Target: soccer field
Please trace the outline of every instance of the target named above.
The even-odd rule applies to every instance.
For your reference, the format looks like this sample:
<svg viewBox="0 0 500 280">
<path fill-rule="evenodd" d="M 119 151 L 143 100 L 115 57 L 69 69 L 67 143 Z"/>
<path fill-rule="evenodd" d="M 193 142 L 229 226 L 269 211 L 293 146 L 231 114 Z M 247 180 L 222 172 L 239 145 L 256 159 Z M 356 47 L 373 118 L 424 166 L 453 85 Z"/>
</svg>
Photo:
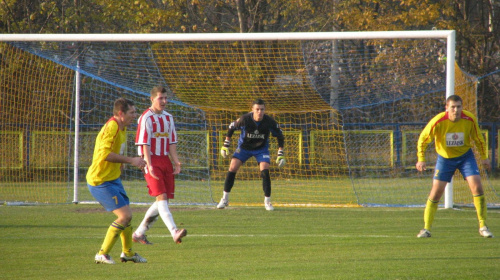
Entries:
<svg viewBox="0 0 500 280">
<path fill-rule="evenodd" d="M 99 205 L 52 205 L 48 206 L 0 206 L 1 279 L 500 279 L 500 238 L 485 239 L 478 235 L 475 210 L 471 209 L 453 210 L 438 210 L 430 239 L 417 239 L 416 235 L 422 226 L 423 208 L 277 208 L 271 213 L 260 207 L 232 207 L 222 210 L 204 207 L 172 207 L 176 224 L 188 230 L 188 235 L 180 245 L 173 242 L 162 222 L 158 221 L 148 233 L 152 246 L 136 244 L 133 249 L 149 260 L 147 264 L 119 263 L 112 265 L 98 265 L 92 262 L 108 227 L 115 215 L 103 211 Z M 493 233 L 500 235 L 500 210 L 491 208 L 488 213 L 488 223 Z M 137 225 L 146 211 L 145 207 L 133 206 L 134 216 L 133 225 Z M 115 260 L 119 260 L 120 246 L 119 240 L 110 254 Z"/>
</svg>

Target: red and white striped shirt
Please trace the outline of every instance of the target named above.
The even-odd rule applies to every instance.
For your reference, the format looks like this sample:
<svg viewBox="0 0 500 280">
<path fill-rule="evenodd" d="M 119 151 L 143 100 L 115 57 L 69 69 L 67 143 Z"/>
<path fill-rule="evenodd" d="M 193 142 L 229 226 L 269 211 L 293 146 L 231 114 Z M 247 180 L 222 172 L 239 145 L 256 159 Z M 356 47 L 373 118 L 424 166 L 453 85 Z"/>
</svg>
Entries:
<svg viewBox="0 0 500 280">
<path fill-rule="evenodd" d="M 172 115 L 164 111 L 160 114 L 156 114 L 150 109 L 146 109 L 138 120 L 138 126 L 136 136 L 135 145 L 138 146 L 138 153 L 141 157 L 143 153 L 142 145 L 150 145 L 151 155 L 155 155 L 159 156 L 164 155 L 168 155 L 170 144 L 177 144 L 177 135 L 174 122 Z"/>
</svg>

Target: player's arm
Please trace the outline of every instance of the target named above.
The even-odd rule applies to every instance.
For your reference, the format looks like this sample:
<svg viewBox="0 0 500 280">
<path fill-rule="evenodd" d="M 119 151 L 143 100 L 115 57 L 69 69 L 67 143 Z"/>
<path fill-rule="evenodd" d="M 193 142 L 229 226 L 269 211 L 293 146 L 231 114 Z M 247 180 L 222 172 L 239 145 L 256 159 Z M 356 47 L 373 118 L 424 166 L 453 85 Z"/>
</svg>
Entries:
<svg viewBox="0 0 500 280">
<path fill-rule="evenodd" d="M 131 157 L 125 156 L 111 152 L 110 152 L 105 159 L 106 161 L 116 163 L 125 163 L 130 164 L 137 167 L 141 169 L 145 167 L 146 166 L 146 162 L 140 157 Z"/>
<path fill-rule="evenodd" d="M 278 150 L 276 162 L 277 163 L 279 168 L 283 167 L 286 163 L 286 158 L 285 160 L 284 152 L 282 147 L 281 146 Z"/>
<path fill-rule="evenodd" d="M 181 171 L 181 163 L 178 156 L 177 149 L 177 142 L 178 140 L 173 115 L 170 121 L 170 130 L 168 142 L 169 148 L 169 154 L 170 158 L 173 163 L 173 174 L 179 174 Z"/>
<path fill-rule="evenodd" d="M 234 122 L 232 122 L 229 126 L 226 136 L 220 151 L 222 157 L 225 158 L 229 155 L 229 150 L 231 138 L 235 131 L 235 130 L 240 129 L 241 125 L 241 118 L 240 118 Z"/>
<path fill-rule="evenodd" d="M 152 177 L 157 180 L 159 180 L 159 177 L 156 176 L 153 169 L 154 169 L 152 164 L 151 157 L 151 149 L 149 145 L 142 145 L 141 147 L 143 152 L 143 156 L 146 163 L 147 170 L 151 177 Z"/>
<path fill-rule="evenodd" d="M 229 155 L 229 151 L 230 143 L 231 138 L 226 136 L 225 141 L 224 139 L 223 145 L 220 152 L 222 157 L 225 158 Z"/>
<path fill-rule="evenodd" d="M 150 120 L 142 115 L 139 119 L 136 133 L 136 137 L 135 144 L 138 148 L 140 150 L 139 153 L 146 162 L 146 172 L 152 177 L 157 180 L 160 178 L 156 176 L 153 170 L 153 167 L 151 159 L 151 147 L 150 147 L 152 131 L 152 124 Z"/>
<path fill-rule="evenodd" d="M 284 166 L 286 163 L 286 159 L 285 159 L 283 147 L 284 147 L 284 141 L 285 139 L 282 131 L 277 123 L 275 123 L 274 127 L 271 131 L 272 135 L 276 137 L 278 142 L 278 150 L 276 162 L 280 168 Z"/>
<path fill-rule="evenodd" d="M 118 163 L 125 163 L 133 165 L 140 168 L 145 166 L 145 162 L 139 157 L 129 157 L 121 155 L 117 153 L 113 152 L 113 143 L 115 143 L 119 130 L 118 124 L 114 120 L 107 123 L 105 128 L 101 137 L 99 148 L 99 152 L 104 160 L 109 162 Z"/>
<path fill-rule="evenodd" d="M 425 152 L 429 144 L 432 142 L 435 125 L 435 122 L 433 118 L 426 126 L 422 131 L 419 137 L 419 139 L 417 145 L 417 157 L 418 159 L 416 164 L 416 168 L 418 171 L 422 171 L 426 170 L 425 156 Z"/>
<path fill-rule="evenodd" d="M 173 162 L 174 171 L 173 174 L 179 174 L 181 170 L 181 163 L 179 160 L 176 148 L 176 143 L 172 143 L 174 144 L 170 144 L 169 148 L 169 153 L 170 157 Z"/>
<path fill-rule="evenodd" d="M 486 170 L 491 170 L 491 164 L 489 160 L 487 159 L 482 159 L 481 162 L 483 166 Z"/>
<path fill-rule="evenodd" d="M 488 159 L 488 148 L 486 145 L 485 139 L 484 138 L 480 131 L 479 125 L 476 117 L 472 115 L 471 116 L 474 122 L 474 126 L 472 130 L 471 137 L 475 144 L 480 154 L 482 164 L 485 169 L 489 170 L 491 169 L 491 165 L 489 160 Z"/>
</svg>

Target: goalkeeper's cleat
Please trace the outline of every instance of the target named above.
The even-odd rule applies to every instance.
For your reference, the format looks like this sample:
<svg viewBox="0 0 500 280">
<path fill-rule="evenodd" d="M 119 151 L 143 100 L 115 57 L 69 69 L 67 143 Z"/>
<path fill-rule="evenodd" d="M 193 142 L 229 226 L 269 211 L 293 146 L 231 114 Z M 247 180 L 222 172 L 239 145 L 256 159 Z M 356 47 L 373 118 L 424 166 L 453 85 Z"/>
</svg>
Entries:
<svg viewBox="0 0 500 280">
<path fill-rule="evenodd" d="M 494 237 L 492 233 L 490 231 L 488 227 L 484 226 L 479 229 L 479 231 L 480 235 L 486 238 L 490 238 Z"/>
<path fill-rule="evenodd" d="M 136 253 L 132 256 L 128 257 L 123 251 L 120 256 L 121 263 L 122 262 L 124 262 L 131 261 L 135 263 L 147 263 L 147 260 L 138 254 Z"/>
<path fill-rule="evenodd" d="M 217 206 L 217 209 L 223 209 L 228 206 L 228 201 L 223 198 L 222 198 Z"/>
<path fill-rule="evenodd" d="M 176 229 L 176 231 L 174 235 L 173 239 L 175 243 L 180 244 L 182 242 L 182 238 L 186 236 L 187 234 L 187 230 L 185 229 Z"/>
<path fill-rule="evenodd" d="M 115 261 L 107 254 L 103 255 L 99 254 L 96 254 L 95 257 L 95 263 L 98 264 L 115 264 Z"/>
<path fill-rule="evenodd" d="M 153 243 L 152 243 L 148 240 L 146 235 L 139 235 L 134 232 L 132 236 L 132 238 L 133 242 L 140 243 L 146 245 L 153 245 Z"/>
<path fill-rule="evenodd" d="M 271 202 L 267 202 L 266 204 L 265 202 L 265 209 L 268 211 L 273 211 L 274 209 L 274 208 Z"/>
<path fill-rule="evenodd" d="M 422 229 L 417 235 L 418 238 L 427 238 L 431 237 L 431 233 L 426 229 Z"/>
</svg>

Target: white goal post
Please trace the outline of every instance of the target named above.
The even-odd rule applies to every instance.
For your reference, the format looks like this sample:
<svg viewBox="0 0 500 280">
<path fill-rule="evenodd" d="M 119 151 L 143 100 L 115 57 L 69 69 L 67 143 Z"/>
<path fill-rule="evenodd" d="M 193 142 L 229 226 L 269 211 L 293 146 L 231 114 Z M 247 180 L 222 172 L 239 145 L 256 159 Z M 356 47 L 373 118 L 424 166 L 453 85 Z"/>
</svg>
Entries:
<svg viewBox="0 0 500 280">
<path fill-rule="evenodd" d="M 291 33 L 210 33 L 188 34 L 165 34 L 161 33 L 157 34 L 0 34 L 0 42 L 12 42 L 33 41 L 46 42 L 50 41 L 57 42 L 74 42 L 78 41 L 89 42 L 148 42 L 171 41 L 252 41 L 266 40 L 270 41 L 275 40 L 279 41 L 286 40 L 351 40 L 374 39 L 441 39 L 446 40 L 446 97 L 454 94 L 455 82 L 455 30 L 423 30 L 421 31 L 370 31 L 348 32 L 313 32 Z M 445 195 L 445 208 L 453 208 L 453 184 L 449 183 L 446 188 Z M 79 165 L 77 157 L 78 152 L 78 132 L 79 122 L 78 118 L 79 114 L 75 113 L 75 165 Z M 78 202 L 78 174 L 74 174 L 74 202 Z M 75 111 L 78 112 L 79 108 L 79 84 L 77 81 L 75 90 L 76 94 L 75 101 Z M 74 166 L 74 170 L 78 170 L 78 166 Z"/>
</svg>

